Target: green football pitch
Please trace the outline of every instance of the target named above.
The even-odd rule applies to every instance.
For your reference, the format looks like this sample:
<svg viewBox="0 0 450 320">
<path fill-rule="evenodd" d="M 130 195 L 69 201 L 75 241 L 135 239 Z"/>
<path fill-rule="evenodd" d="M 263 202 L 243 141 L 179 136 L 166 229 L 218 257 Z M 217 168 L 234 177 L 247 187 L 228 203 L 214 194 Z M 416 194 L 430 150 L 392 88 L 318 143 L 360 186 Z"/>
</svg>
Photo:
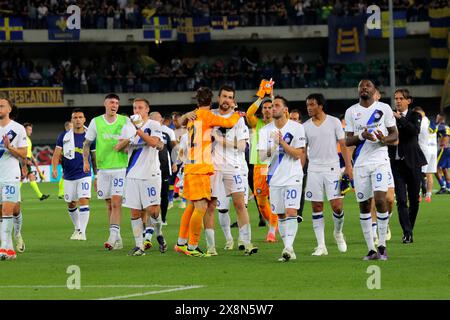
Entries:
<svg viewBox="0 0 450 320">
<path fill-rule="evenodd" d="M 134 245 L 128 209 L 124 208 L 121 229 L 124 245 L 124 250 L 107 251 L 102 247 L 109 234 L 104 203 L 94 198 L 91 205 L 91 216 L 87 232 L 87 241 L 69 241 L 73 229 L 64 201 L 57 199 L 57 184 L 40 183 L 41 190 L 52 195 L 48 200 L 40 202 L 27 183 L 22 186 L 22 206 L 24 219 L 22 234 L 26 244 L 26 251 L 14 261 L 1 261 L 0 299 L 181 299 L 211 299 L 215 300 L 236 299 L 266 300 L 293 299 L 450 299 L 450 195 L 433 196 L 432 203 L 422 203 L 416 225 L 413 244 L 407 245 L 401 243 L 401 233 L 396 208 L 391 221 L 392 239 L 388 243 L 389 261 L 361 261 L 367 251 L 359 221 L 359 213 L 353 192 L 346 196 L 344 231 L 349 249 L 346 254 L 339 253 L 333 239 L 333 224 L 329 207 L 326 208 L 326 238 L 329 256 L 311 257 L 315 244 L 309 203 L 305 204 L 304 221 L 300 224 L 294 247 L 297 255 L 297 260 L 286 263 L 277 262 L 283 248 L 281 240 L 274 244 L 265 243 L 266 228 L 258 227 L 257 211 L 252 200 L 249 207 L 252 223 L 252 240 L 260 249 L 256 255 L 246 256 L 240 251 L 227 252 L 223 250 L 224 238 L 216 219 L 216 243 L 219 256 L 207 258 L 193 258 L 181 255 L 172 250 L 177 238 L 179 221 L 182 211 L 176 206 L 168 212 L 168 224 L 163 230 L 169 246 L 168 253 L 162 254 L 154 247 L 141 257 L 131 257 L 126 254 Z M 68 289 L 67 284 L 75 284 L 73 269 L 79 270 L 81 289 Z M 379 276 L 379 289 L 366 285 L 373 284 L 374 275 Z M 233 237 L 237 238 L 238 229 L 232 228 Z M 236 217 L 232 211 L 232 222 Z"/>
</svg>

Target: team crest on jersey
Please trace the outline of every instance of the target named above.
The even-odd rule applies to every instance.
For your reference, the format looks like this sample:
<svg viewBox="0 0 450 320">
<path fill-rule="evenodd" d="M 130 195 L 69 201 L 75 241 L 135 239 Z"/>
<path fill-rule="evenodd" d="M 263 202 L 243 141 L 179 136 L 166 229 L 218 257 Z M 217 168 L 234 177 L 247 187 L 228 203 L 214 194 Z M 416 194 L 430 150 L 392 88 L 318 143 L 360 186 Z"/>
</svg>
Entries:
<svg viewBox="0 0 450 320">
<path fill-rule="evenodd" d="M 383 115 L 383 112 L 382 111 L 377 109 L 378 110 L 375 110 L 373 115 L 374 119 L 374 123 L 379 122 Z"/>
<path fill-rule="evenodd" d="M 362 199 L 364 196 L 365 195 L 361 192 L 358 192 L 357 195 L 358 199 Z"/>
<path fill-rule="evenodd" d="M 261 194 L 262 192 L 262 190 L 258 188 L 257 188 L 256 192 L 258 193 L 256 194 Z"/>
<path fill-rule="evenodd" d="M 310 191 L 309 190 L 306 194 L 307 197 L 310 198 L 312 197 L 312 192 Z"/>
<path fill-rule="evenodd" d="M 102 197 L 103 195 L 103 193 L 100 189 L 97 193 L 99 197 Z"/>
</svg>

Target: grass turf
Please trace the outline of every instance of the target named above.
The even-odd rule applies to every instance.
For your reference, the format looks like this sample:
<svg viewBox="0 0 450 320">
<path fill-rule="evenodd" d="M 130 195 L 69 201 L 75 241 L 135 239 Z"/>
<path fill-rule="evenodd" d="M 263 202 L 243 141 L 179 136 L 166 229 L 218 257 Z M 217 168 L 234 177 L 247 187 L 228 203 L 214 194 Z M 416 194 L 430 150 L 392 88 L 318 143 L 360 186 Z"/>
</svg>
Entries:
<svg viewBox="0 0 450 320">
<path fill-rule="evenodd" d="M 57 184 L 40 183 L 41 192 L 52 194 L 50 199 L 40 202 L 27 183 L 22 186 L 22 209 L 24 218 L 22 234 L 26 244 L 26 251 L 14 261 L 1 261 L 0 300 L 9 299 L 93 299 L 129 296 L 133 299 L 256 299 L 450 299 L 450 257 L 448 253 L 450 216 L 450 195 L 433 196 L 432 203 L 422 202 L 416 225 L 413 245 L 401 244 L 401 233 L 396 208 L 391 221 L 392 240 L 388 242 L 389 261 L 361 261 L 367 250 L 359 223 L 359 212 L 353 193 L 346 196 L 344 232 L 347 240 L 348 253 L 339 253 L 333 239 L 333 225 L 330 209 L 326 206 L 326 238 L 329 255 L 322 257 L 310 256 L 316 244 L 312 228 L 310 204 L 306 202 L 304 214 L 305 221 L 300 224 L 294 247 L 297 255 L 297 260 L 286 263 L 277 262 L 283 248 L 281 240 L 274 244 L 264 243 L 267 228 L 257 226 L 258 219 L 254 201 L 250 203 L 249 210 L 252 222 L 252 240 L 259 248 L 259 252 L 252 256 L 244 256 L 242 251 L 227 252 L 223 250 L 224 238 L 216 218 L 216 244 L 219 256 L 209 258 L 193 258 L 181 255 L 172 250 L 177 238 L 179 221 L 182 211 L 176 206 L 168 212 L 168 225 L 163 230 L 170 249 L 166 254 L 159 253 L 155 237 L 153 242 L 155 246 L 143 257 L 131 257 L 126 254 L 134 245 L 129 216 L 129 209 L 123 208 L 121 231 L 125 249 L 108 252 L 102 247 L 109 234 L 104 203 L 94 197 L 91 206 L 91 215 L 87 233 L 88 241 L 69 241 L 73 229 L 64 201 L 57 199 Z M 67 268 L 72 265 L 80 266 L 81 273 L 81 290 L 70 290 L 65 286 L 68 278 Z M 366 269 L 371 265 L 378 265 L 381 271 L 381 290 L 368 290 L 366 283 L 369 276 Z M 233 236 L 237 239 L 237 228 L 232 228 Z M 196 288 L 185 288 L 192 285 L 201 287 Z M 232 211 L 232 222 L 236 216 Z"/>
</svg>

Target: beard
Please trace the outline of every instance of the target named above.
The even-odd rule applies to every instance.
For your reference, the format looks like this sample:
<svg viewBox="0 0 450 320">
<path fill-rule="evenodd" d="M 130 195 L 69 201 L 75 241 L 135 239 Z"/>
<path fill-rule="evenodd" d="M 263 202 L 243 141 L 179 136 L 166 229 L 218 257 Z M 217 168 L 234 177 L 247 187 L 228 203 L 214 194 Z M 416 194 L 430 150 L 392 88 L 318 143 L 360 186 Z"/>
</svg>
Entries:
<svg viewBox="0 0 450 320">
<path fill-rule="evenodd" d="M 227 104 L 221 104 L 220 106 L 219 104 L 219 109 L 223 110 L 224 111 L 229 111 L 231 108 L 231 106 Z"/>
<path fill-rule="evenodd" d="M 360 97 L 361 99 L 366 101 L 370 99 L 371 98 L 369 94 L 363 93 L 364 94 L 360 94 Z"/>
</svg>

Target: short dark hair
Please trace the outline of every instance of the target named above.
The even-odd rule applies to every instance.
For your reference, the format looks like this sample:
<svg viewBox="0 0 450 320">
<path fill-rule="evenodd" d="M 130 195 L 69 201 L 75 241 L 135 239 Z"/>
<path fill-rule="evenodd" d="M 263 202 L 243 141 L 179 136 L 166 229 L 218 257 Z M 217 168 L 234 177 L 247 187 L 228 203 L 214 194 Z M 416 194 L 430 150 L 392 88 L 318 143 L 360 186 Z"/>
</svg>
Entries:
<svg viewBox="0 0 450 320">
<path fill-rule="evenodd" d="M 222 85 L 219 90 L 219 91 L 218 95 L 220 96 L 222 91 L 233 92 L 233 99 L 235 96 L 235 89 L 232 87 L 228 85 Z"/>
<path fill-rule="evenodd" d="M 210 88 L 206 87 L 201 87 L 197 90 L 196 97 L 198 106 L 210 106 L 212 101 L 213 93 Z"/>
<path fill-rule="evenodd" d="M 306 100 L 316 100 L 317 104 L 323 106 L 321 107 L 325 108 L 326 101 L 324 95 L 320 93 L 312 93 L 307 96 Z"/>
<path fill-rule="evenodd" d="M 394 94 L 397 93 L 401 93 L 404 98 L 406 99 L 410 99 L 412 101 L 413 98 L 412 97 L 408 89 L 404 88 L 400 88 L 395 90 Z"/>
<path fill-rule="evenodd" d="M 150 104 L 148 100 L 144 98 L 138 97 L 133 100 L 133 105 L 136 102 L 140 102 L 140 101 L 145 103 L 147 106 L 148 107 L 150 108 Z"/>
<path fill-rule="evenodd" d="M 418 112 L 425 112 L 422 107 L 418 106 L 417 106 L 413 108 L 413 111 Z"/>
<path fill-rule="evenodd" d="M 274 97 L 274 101 L 275 99 L 279 99 L 283 101 L 284 106 L 288 108 L 288 104 L 289 104 L 288 100 L 282 96 L 278 95 Z"/>
<path fill-rule="evenodd" d="M 120 99 L 118 95 L 114 93 L 110 93 L 106 95 L 104 99 L 104 100 L 111 99 L 116 99 L 120 101 Z"/>
<path fill-rule="evenodd" d="M 71 114 L 76 113 L 83 113 L 84 116 L 84 111 L 80 108 L 74 108 L 71 113 Z"/>
<path fill-rule="evenodd" d="M 23 126 L 26 128 L 27 127 L 33 127 L 33 124 L 29 122 L 25 122 L 24 124 L 23 122 Z"/>
</svg>

